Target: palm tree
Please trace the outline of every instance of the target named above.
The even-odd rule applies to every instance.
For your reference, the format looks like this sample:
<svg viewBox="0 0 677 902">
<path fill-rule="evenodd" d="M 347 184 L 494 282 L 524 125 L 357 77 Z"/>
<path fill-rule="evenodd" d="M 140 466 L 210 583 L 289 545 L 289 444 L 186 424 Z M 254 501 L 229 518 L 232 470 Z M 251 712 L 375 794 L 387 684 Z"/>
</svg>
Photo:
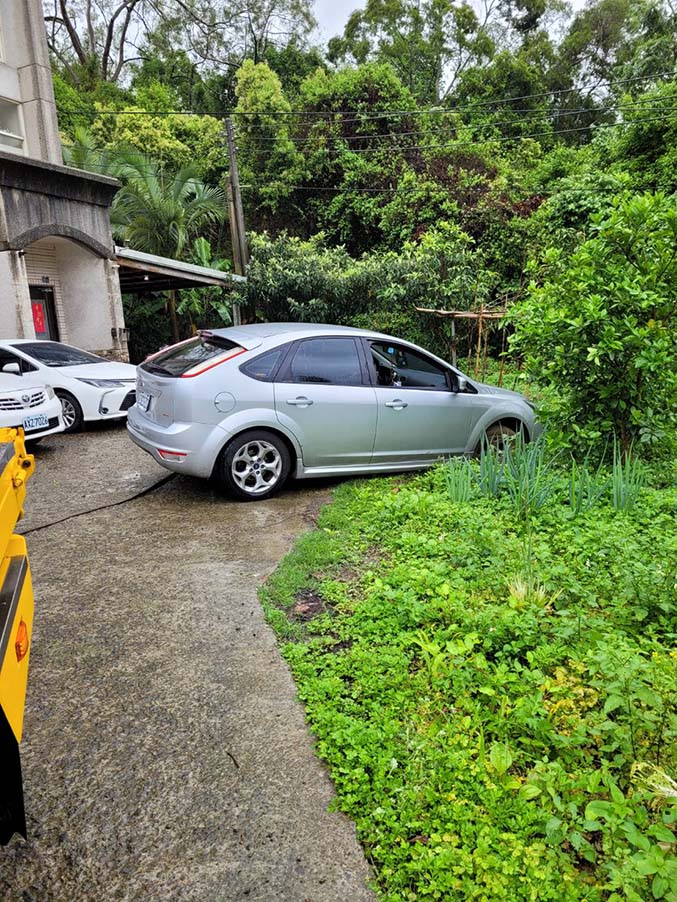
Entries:
<svg viewBox="0 0 677 902">
<path fill-rule="evenodd" d="M 74 131 L 73 140 L 62 144 L 63 159 L 66 165 L 74 168 L 106 175 L 114 175 L 116 166 L 114 155 L 106 149 L 101 147 L 96 138 L 87 127 L 78 124 Z"/>
<path fill-rule="evenodd" d="M 194 165 L 185 166 L 175 173 L 169 173 L 158 163 L 135 151 L 121 151 L 116 161 L 114 175 L 123 182 L 111 209 L 111 221 L 114 235 L 137 250 L 178 259 L 190 254 L 193 243 L 205 229 L 221 223 L 227 214 L 226 195 L 220 187 L 206 185 L 199 177 L 198 170 Z M 179 340 L 175 290 L 169 290 L 169 309 L 174 340 Z"/>
</svg>

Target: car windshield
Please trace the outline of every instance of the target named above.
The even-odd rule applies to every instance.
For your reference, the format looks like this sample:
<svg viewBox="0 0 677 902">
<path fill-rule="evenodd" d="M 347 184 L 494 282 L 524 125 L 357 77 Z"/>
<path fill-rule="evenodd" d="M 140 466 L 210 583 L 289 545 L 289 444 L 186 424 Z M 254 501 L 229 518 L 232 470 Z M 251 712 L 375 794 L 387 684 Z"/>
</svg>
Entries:
<svg viewBox="0 0 677 902">
<path fill-rule="evenodd" d="M 202 364 L 214 364 L 229 351 L 239 348 L 236 343 L 225 338 L 207 333 L 203 333 L 195 338 L 170 347 L 149 358 L 141 364 L 141 369 L 164 376 L 179 377 Z"/>
<path fill-rule="evenodd" d="M 18 344 L 13 347 L 49 367 L 56 367 L 75 366 L 84 364 L 105 363 L 105 359 L 76 348 L 57 342 L 43 341 L 45 342 L 31 342 Z"/>
</svg>

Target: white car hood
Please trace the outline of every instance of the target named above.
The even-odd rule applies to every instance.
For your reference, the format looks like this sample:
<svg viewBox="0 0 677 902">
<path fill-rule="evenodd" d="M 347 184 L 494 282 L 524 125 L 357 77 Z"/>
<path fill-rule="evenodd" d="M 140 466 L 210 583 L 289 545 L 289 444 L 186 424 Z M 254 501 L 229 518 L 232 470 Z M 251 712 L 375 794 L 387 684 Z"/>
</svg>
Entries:
<svg viewBox="0 0 677 902">
<path fill-rule="evenodd" d="M 72 366 L 50 367 L 55 373 L 63 376 L 75 378 L 127 380 L 131 382 L 136 380 L 136 367 L 130 364 L 112 361 L 99 363 L 85 364 Z"/>
<path fill-rule="evenodd" d="M 0 373 L 0 393 L 15 392 L 25 391 L 27 389 L 35 389 L 40 388 L 44 389 L 44 383 L 34 377 L 26 376 L 19 376 L 12 374 L 4 373 Z"/>
</svg>

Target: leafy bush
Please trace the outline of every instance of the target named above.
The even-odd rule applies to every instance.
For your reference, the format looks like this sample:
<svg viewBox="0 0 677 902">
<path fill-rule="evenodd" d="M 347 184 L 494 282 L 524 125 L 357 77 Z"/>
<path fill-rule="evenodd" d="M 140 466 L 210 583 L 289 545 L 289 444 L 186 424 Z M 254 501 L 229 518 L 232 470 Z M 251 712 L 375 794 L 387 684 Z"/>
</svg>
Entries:
<svg viewBox="0 0 677 902">
<path fill-rule="evenodd" d="M 664 444 L 674 432 L 677 408 L 677 199 L 658 194 L 617 200 L 607 217 L 594 217 L 595 236 L 583 243 L 560 273 L 541 287 L 532 286 L 529 297 L 512 311 L 515 328 L 513 348 L 525 356 L 527 369 L 540 383 L 558 390 L 558 402 L 547 411 L 556 425 L 574 436 L 575 443 L 588 445 L 597 438 L 618 436 L 625 454 L 635 441 L 640 445 Z"/>
<path fill-rule="evenodd" d="M 415 311 L 416 306 L 439 308 L 446 306 L 467 309 L 486 298 L 494 276 L 479 267 L 473 253 L 473 241 L 453 225 L 443 224 L 424 236 L 419 244 L 406 244 L 399 255 L 393 252 L 373 253 L 354 260 L 343 247 L 331 248 L 325 245 L 322 235 L 307 241 L 284 234 L 273 240 L 264 234 L 251 236 L 251 259 L 247 284 L 243 289 L 242 304 L 265 320 L 331 322 L 382 330 L 423 344 L 444 356 L 449 352 L 445 328 L 440 322 Z M 458 330 L 461 347 L 465 333 L 462 325 Z"/>
<path fill-rule="evenodd" d="M 530 529 L 516 522 L 510 496 L 503 490 L 497 498 L 469 493 L 461 463 L 412 478 L 365 481 L 340 487 L 314 533 L 304 537 L 265 588 L 261 597 L 279 634 L 296 638 L 282 647 L 294 673 L 321 755 L 331 768 L 340 808 L 353 818 L 375 872 L 380 898 L 389 902 L 478 899 L 517 902 L 612 902 L 676 898 L 677 746 L 677 671 L 674 647 L 677 606 L 674 571 L 676 490 L 644 487 L 635 507 L 617 514 L 607 492 L 593 510 L 571 513 L 567 477 L 562 473 L 547 503 L 532 515 Z M 324 598 L 329 615 L 300 625 L 294 618 L 295 593 L 309 587 Z M 450 472 L 456 497 L 449 503 Z"/>
</svg>

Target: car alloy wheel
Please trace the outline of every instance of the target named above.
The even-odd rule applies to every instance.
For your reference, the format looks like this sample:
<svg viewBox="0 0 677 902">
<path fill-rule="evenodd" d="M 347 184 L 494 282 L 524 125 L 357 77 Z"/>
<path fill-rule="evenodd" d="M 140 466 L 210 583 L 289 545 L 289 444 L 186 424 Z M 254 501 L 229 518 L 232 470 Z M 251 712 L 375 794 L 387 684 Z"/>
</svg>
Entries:
<svg viewBox="0 0 677 902">
<path fill-rule="evenodd" d="M 221 466 L 221 477 L 230 493 L 243 500 L 259 500 L 270 495 L 283 484 L 289 472 L 290 466 L 290 456 L 285 444 L 276 434 L 263 430 L 253 430 L 243 434 L 230 443 L 223 455 Z"/>
<path fill-rule="evenodd" d="M 62 405 L 62 416 L 65 428 L 64 431 L 69 433 L 78 431 L 81 427 L 83 422 L 83 416 L 81 407 L 75 398 L 67 392 L 61 392 L 57 391 L 56 393 Z"/>
</svg>

